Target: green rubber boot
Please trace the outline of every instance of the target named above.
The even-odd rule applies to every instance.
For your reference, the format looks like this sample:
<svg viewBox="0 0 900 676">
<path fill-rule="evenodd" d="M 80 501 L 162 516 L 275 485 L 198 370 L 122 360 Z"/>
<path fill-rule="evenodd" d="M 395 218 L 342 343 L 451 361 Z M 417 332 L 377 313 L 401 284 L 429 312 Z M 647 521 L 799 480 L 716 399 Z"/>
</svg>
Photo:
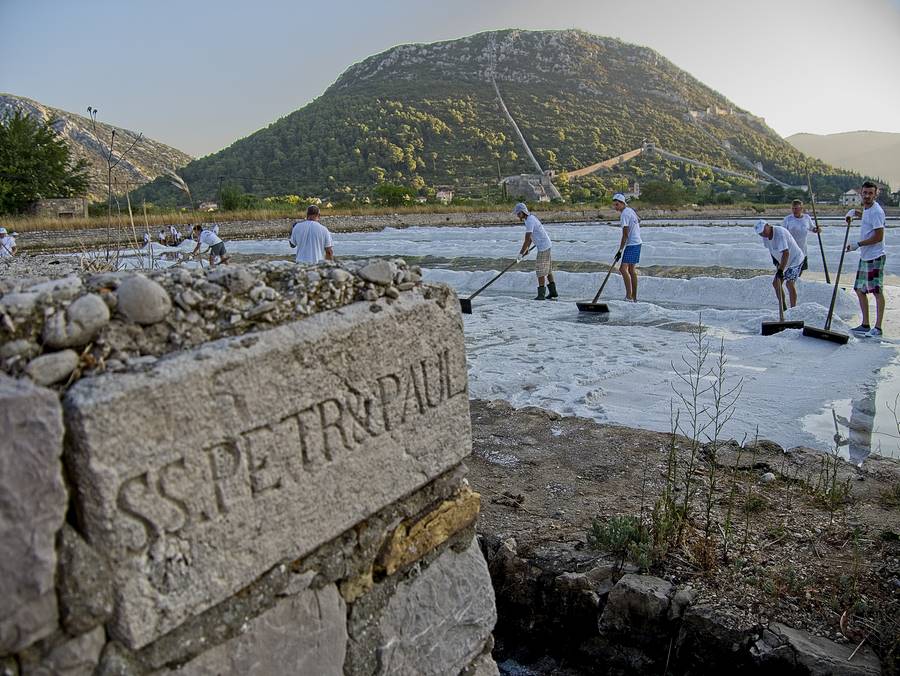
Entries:
<svg viewBox="0 0 900 676">
<path fill-rule="evenodd" d="M 559 297 L 556 286 L 555 281 L 549 281 L 548 284 L 548 290 L 549 292 L 547 296 L 548 299 L 555 299 Z"/>
<path fill-rule="evenodd" d="M 539 294 L 533 299 L 536 300 L 546 300 L 545 292 L 546 288 L 545 286 L 538 286 L 537 294 Z"/>
</svg>

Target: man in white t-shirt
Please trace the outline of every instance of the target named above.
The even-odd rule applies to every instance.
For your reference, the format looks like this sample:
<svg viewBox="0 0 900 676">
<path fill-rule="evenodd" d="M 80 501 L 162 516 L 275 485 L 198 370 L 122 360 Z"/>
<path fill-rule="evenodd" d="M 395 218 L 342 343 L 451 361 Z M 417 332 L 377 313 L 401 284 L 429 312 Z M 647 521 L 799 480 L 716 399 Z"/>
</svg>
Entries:
<svg viewBox="0 0 900 676">
<path fill-rule="evenodd" d="M 763 243 L 771 255 L 777 262 L 773 285 L 779 305 L 783 303 L 783 282 L 786 282 L 792 299 L 796 299 L 795 281 L 799 278 L 803 260 L 803 252 L 794 240 L 790 233 L 783 226 L 773 226 L 764 220 L 760 219 L 756 223 L 754 227 L 755 232 L 762 237 Z"/>
<path fill-rule="evenodd" d="M 533 244 L 537 250 L 536 266 L 535 270 L 538 282 L 537 295 L 534 300 L 554 300 L 559 297 L 552 272 L 551 250 L 552 243 L 544 227 L 539 219 L 530 213 L 525 203 L 517 203 L 514 208 L 514 213 L 525 225 L 525 235 L 519 254 L 519 259 L 525 256 Z"/>
<path fill-rule="evenodd" d="M 223 264 L 227 263 L 229 259 L 223 240 L 210 230 L 204 230 L 200 224 L 195 224 L 193 228 L 193 238 L 198 242 L 191 255 L 196 255 L 203 244 L 209 246 L 209 266 L 213 268 L 217 261 Z"/>
<path fill-rule="evenodd" d="M 803 271 L 808 269 L 808 259 L 807 236 L 810 231 L 816 233 L 820 231 L 810 217 L 804 210 L 802 200 L 794 199 L 792 203 L 792 213 L 784 218 L 782 225 L 791 235 L 802 251 L 804 256 L 801 268 L 801 277 Z M 788 284 L 791 308 L 796 306 L 797 300 L 795 286 Z M 777 267 L 778 262 L 774 261 Z"/>
<path fill-rule="evenodd" d="M 617 256 L 621 254 L 620 272 L 622 276 L 626 293 L 626 301 L 637 302 L 638 279 L 635 266 L 639 263 L 642 241 L 640 234 L 640 224 L 639 219 L 633 208 L 627 206 L 626 197 L 621 193 L 616 193 L 613 197 L 613 207 L 620 215 L 620 222 L 622 233 Z"/>
<path fill-rule="evenodd" d="M 862 317 L 861 324 L 851 330 L 857 335 L 861 334 L 871 337 L 882 337 L 882 323 L 885 307 L 885 298 L 883 292 L 884 267 L 886 258 L 884 244 L 885 222 L 885 214 L 882 208 L 876 201 L 878 189 L 876 184 L 866 180 L 861 190 L 863 210 L 855 209 L 846 214 L 848 226 L 853 217 L 861 218 L 860 239 L 855 243 L 847 244 L 847 251 L 860 250 L 860 260 L 854 288 L 858 298 Z M 869 328 L 869 308 L 867 296 L 870 292 L 876 298 L 876 322 L 874 327 Z"/>
<path fill-rule="evenodd" d="M 15 255 L 17 248 L 16 241 L 14 237 L 10 235 L 5 227 L 0 227 L 0 258 L 9 258 Z"/>
<path fill-rule="evenodd" d="M 307 209 L 306 220 L 295 223 L 292 229 L 289 241 L 291 247 L 297 247 L 295 260 L 297 263 L 316 264 L 323 260 L 333 260 L 333 241 L 329 230 L 319 222 L 320 213 L 317 205 L 310 205 Z"/>
</svg>

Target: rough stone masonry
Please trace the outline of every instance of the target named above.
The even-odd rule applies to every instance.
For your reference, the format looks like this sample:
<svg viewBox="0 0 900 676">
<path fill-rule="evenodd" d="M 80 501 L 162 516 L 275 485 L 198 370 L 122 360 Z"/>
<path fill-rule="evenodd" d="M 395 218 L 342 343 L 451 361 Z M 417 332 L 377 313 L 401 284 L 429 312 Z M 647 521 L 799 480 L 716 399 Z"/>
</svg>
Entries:
<svg viewBox="0 0 900 676">
<path fill-rule="evenodd" d="M 12 673 L 113 674 L 176 673 L 420 674 L 497 673 L 489 654 L 496 613 L 487 567 L 473 537 L 480 497 L 467 488 L 462 461 L 470 452 L 471 440 L 463 335 L 457 300 L 449 288 L 422 284 L 418 272 L 399 260 L 306 267 L 270 264 L 205 271 L 176 270 L 72 276 L 63 280 L 31 280 L 0 288 L 0 364 L 0 423 L 12 445 L 2 451 L 0 593 L 13 605 L 0 621 L 0 666 Z"/>
</svg>

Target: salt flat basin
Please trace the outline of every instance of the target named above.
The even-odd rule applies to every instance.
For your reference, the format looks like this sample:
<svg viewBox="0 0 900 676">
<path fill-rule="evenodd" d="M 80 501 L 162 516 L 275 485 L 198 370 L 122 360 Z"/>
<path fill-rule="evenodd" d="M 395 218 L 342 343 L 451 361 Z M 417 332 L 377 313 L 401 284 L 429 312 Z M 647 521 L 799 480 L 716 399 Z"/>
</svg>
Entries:
<svg viewBox="0 0 900 676">
<path fill-rule="evenodd" d="M 606 422 L 668 432 L 674 361 L 678 364 L 691 338 L 687 330 L 701 319 L 715 347 L 724 339 L 729 375 L 744 382 L 735 416 L 723 434 L 739 439 L 759 434 L 786 446 L 805 445 L 825 451 L 833 450 L 833 407 L 838 415 L 841 434 L 852 442 L 839 450 L 857 461 L 871 450 L 900 458 L 896 424 L 888 408 L 900 391 L 900 287 L 888 285 L 887 341 L 856 340 L 843 347 L 804 337 L 796 330 L 767 337 L 758 335 L 761 321 L 778 319 L 770 275 L 723 277 L 727 270 L 772 270 L 768 254 L 746 220 L 733 224 L 681 224 L 644 222 L 641 265 L 701 267 L 690 279 L 641 276 L 638 305 L 622 303 L 624 291 L 619 274 L 612 275 L 602 298 L 611 306 L 609 316 L 579 316 L 573 301 L 593 297 L 619 239 L 619 228 L 604 224 L 548 224 L 554 259 L 566 268 L 556 274 L 562 302 L 534 303 L 533 254 L 473 301 L 474 314 L 465 316 L 471 397 L 505 399 L 518 406 L 534 405 Z M 448 283 L 465 297 L 496 274 L 498 261 L 516 255 L 524 230 L 520 227 L 410 228 L 334 235 L 337 256 L 433 256 L 441 259 L 440 267 L 424 269 L 426 280 Z M 810 270 L 800 282 L 800 304 L 787 312 L 786 319 L 802 320 L 813 326 L 823 326 L 833 288 L 825 284 L 817 240 L 813 233 L 808 240 Z M 847 254 L 832 329 L 843 330 L 858 323 L 858 305 L 851 288 L 859 254 Z M 254 257 L 289 257 L 293 252 L 285 240 L 227 241 L 228 252 Z M 823 234 L 830 271 L 835 273 L 845 230 L 841 221 L 831 219 Z M 900 271 L 900 236 L 887 232 L 887 271 L 894 284 Z M 702 267 L 717 266 L 717 277 L 703 277 Z M 162 248 L 157 252 L 173 256 L 178 252 Z M 454 270 L 454 259 L 464 263 Z"/>
</svg>

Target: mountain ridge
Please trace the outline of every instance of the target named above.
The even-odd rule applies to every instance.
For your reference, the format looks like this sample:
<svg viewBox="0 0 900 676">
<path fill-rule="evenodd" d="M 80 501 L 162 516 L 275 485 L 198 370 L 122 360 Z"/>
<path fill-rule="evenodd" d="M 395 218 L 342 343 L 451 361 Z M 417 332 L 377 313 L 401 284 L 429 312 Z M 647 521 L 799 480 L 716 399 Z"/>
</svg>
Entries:
<svg viewBox="0 0 900 676">
<path fill-rule="evenodd" d="M 761 118 L 742 109 L 652 49 L 580 31 L 524 31 L 508 28 L 441 42 L 399 45 L 350 65 L 318 98 L 223 150 L 189 164 L 182 173 L 196 195 L 212 196 L 223 182 L 234 184 L 249 192 L 361 196 L 382 180 L 404 183 L 418 190 L 443 183 L 459 187 L 496 185 L 501 176 L 535 172 L 509 123 L 503 116 L 493 87 L 494 82 L 543 169 L 574 170 L 640 147 L 645 140 L 674 153 L 729 170 L 748 172 L 758 161 L 774 179 L 795 185 L 804 184 L 806 168 L 835 183 L 835 189 L 855 183 L 859 178 L 808 159 L 778 136 Z M 669 162 L 642 158 L 627 168 L 633 178 L 651 176 L 714 181 L 703 169 L 679 167 Z M 175 195 L 158 180 L 140 192 L 152 200 Z"/>
<path fill-rule="evenodd" d="M 107 201 L 107 179 L 106 146 L 114 129 L 116 131 L 115 156 L 127 149 L 138 136 L 135 132 L 98 121 L 97 126 L 103 143 L 99 143 L 92 130 L 92 123 L 90 119 L 81 115 L 46 105 L 26 97 L 0 92 L 0 119 L 17 111 L 43 121 L 55 121 L 53 127 L 70 149 L 75 160 L 82 158 L 88 160 L 89 189 L 87 197 L 93 201 Z M 162 174 L 163 169 L 181 168 L 194 158 L 177 149 L 144 136 L 113 171 L 113 179 L 123 184 L 127 181 L 130 187 L 144 185 Z"/>
<path fill-rule="evenodd" d="M 857 130 L 830 134 L 799 133 L 786 137 L 787 141 L 805 153 L 837 166 L 871 175 L 889 183 L 893 190 L 900 190 L 900 133 L 873 131 L 875 130 Z"/>
</svg>

